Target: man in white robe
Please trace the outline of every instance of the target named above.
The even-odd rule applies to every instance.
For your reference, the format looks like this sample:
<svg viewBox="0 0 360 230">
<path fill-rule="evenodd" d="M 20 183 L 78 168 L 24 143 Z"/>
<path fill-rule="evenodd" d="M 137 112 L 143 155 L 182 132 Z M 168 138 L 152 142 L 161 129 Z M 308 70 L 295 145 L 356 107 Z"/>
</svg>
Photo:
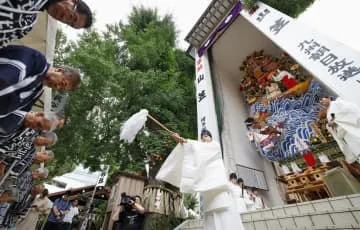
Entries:
<svg viewBox="0 0 360 230">
<path fill-rule="evenodd" d="M 347 163 L 351 164 L 358 160 L 360 155 L 360 110 L 358 106 L 354 103 L 338 98 L 332 102 L 330 98 L 324 98 L 321 100 L 321 104 L 328 108 L 327 109 L 326 118 L 328 122 L 327 127 L 329 131 L 332 135 L 338 144 L 345 156 Z"/>
<path fill-rule="evenodd" d="M 238 210 L 240 210 L 240 213 L 244 213 L 248 211 L 249 211 L 247 207 L 251 203 L 250 196 L 247 190 L 243 180 L 242 178 L 238 178 L 237 183 L 241 190 L 241 203 L 239 208 L 238 206 Z"/>
<path fill-rule="evenodd" d="M 235 173 L 231 173 L 229 176 L 230 181 L 229 185 L 230 191 L 230 195 L 234 197 L 233 198 L 235 201 L 237 213 L 240 214 L 243 210 L 242 211 L 243 207 L 242 199 L 241 194 L 242 196 L 242 191 L 240 187 L 238 186 L 237 181 L 237 176 Z"/>
<path fill-rule="evenodd" d="M 235 229 L 240 230 L 244 229 L 240 216 L 237 212 L 233 197 L 229 194 L 230 190 L 225 168 L 222 159 L 220 145 L 213 141 L 209 131 L 204 130 L 201 135 L 202 142 L 190 140 L 186 140 L 177 134 L 173 135 L 174 139 L 180 143 L 172 152 L 168 157 L 157 174 L 156 179 L 165 181 L 175 186 L 179 187 L 181 192 L 186 193 L 200 192 L 203 198 L 204 204 L 204 211 L 205 215 L 204 228 L 207 230 L 231 230 Z"/>
</svg>

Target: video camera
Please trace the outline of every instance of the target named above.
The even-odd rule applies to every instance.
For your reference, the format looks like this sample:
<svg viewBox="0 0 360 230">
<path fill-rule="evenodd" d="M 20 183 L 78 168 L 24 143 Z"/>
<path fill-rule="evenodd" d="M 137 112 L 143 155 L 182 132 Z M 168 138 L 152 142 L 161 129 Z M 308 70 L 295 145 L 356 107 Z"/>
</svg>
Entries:
<svg viewBox="0 0 360 230">
<path fill-rule="evenodd" d="M 135 202 L 136 198 L 131 196 L 129 196 L 125 193 L 123 193 L 122 192 L 121 197 L 120 205 L 127 207 L 130 207 L 132 202 Z"/>
</svg>

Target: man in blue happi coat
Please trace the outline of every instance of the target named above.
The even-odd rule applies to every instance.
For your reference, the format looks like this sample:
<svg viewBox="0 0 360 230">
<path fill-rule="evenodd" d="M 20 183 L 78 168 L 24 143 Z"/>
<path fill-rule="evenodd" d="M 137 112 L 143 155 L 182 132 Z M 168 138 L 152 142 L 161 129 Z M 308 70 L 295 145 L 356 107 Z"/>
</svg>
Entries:
<svg viewBox="0 0 360 230">
<path fill-rule="evenodd" d="M 81 80 L 79 71 L 69 67 L 52 68 L 47 62 L 45 56 L 38 51 L 24 46 L 7 46 L 7 47 L 0 49 L 0 118 L 3 118 L 18 110 L 29 112 L 32 106 L 41 95 L 43 92 L 43 87 L 44 85 L 57 90 L 72 90 L 77 88 Z"/>
</svg>

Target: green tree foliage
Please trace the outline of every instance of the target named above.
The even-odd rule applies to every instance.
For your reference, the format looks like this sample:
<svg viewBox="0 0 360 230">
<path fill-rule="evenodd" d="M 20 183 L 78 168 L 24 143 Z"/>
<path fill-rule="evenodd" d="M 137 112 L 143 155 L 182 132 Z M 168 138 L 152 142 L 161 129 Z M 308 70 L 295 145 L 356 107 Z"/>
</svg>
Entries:
<svg viewBox="0 0 360 230">
<path fill-rule="evenodd" d="M 144 108 L 148 109 L 150 113 L 171 129 L 193 139 L 196 135 L 196 102 L 194 84 L 194 62 L 182 51 L 176 48 L 176 32 L 174 23 L 170 14 L 160 18 L 156 10 L 141 7 L 133 9 L 127 24 L 120 23 L 108 25 L 106 31 L 102 33 L 95 30 L 87 31 L 82 34 L 77 42 L 68 42 L 64 34 L 59 32 L 57 38 L 57 50 L 55 60 L 55 65 L 70 65 L 81 69 L 84 77 L 81 88 L 71 93 L 66 112 L 69 121 L 64 129 L 58 131 L 59 141 L 54 149 L 56 156 L 56 168 L 67 162 L 82 163 L 94 170 L 99 169 L 100 164 L 108 164 L 112 166 L 111 171 L 119 170 L 136 172 L 144 170 L 144 160 L 148 158 L 154 174 L 175 144 L 167 134 L 149 120 L 145 126 L 150 135 L 140 132 L 133 144 L 120 143 L 119 136 L 121 123 L 125 121 L 133 114 Z"/>
<path fill-rule="evenodd" d="M 262 2 L 292 17 L 296 18 L 310 6 L 316 1 L 314 0 L 262 0 Z M 244 7 L 247 9 L 252 9 L 255 5 L 257 1 L 258 0 L 243 0 Z"/>
<path fill-rule="evenodd" d="M 189 210 L 190 209 L 194 211 L 196 211 L 196 209 L 198 205 L 198 200 L 195 195 L 196 194 L 184 194 L 183 199 L 183 201 L 185 208 Z"/>
</svg>

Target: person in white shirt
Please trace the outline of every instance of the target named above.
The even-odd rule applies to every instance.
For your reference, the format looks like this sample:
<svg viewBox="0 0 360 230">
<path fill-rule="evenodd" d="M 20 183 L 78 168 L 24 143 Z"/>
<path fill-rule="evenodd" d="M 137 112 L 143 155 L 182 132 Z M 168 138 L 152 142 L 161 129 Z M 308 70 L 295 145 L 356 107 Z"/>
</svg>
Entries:
<svg viewBox="0 0 360 230">
<path fill-rule="evenodd" d="M 263 197 L 258 196 L 258 190 L 256 188 L 252 188 L 252 192 L 250 196 L 250 200 L 252 200 L 253 204 L 251 206 L 249 211 L 253 211 L 260 210 L 266 208 L 266 207 L 262 198 Z"/>
<path fill-rule="evenodd" d="M 247 211 L 246 204 L 244 197 L 249 197 L 246 191 L 244 188 L 240 186 L 238 182 L 242 182 L 242 186 L 244 186 L 242 178 L 237 179 L 237 177 L 235 173 L 231 173 L 229 177 L 231 183 L 230 184 L 231 193 L 234 198 L 236 202 L 236 209 L 239 214 L 243 213 Z"/>
<path fill-rule="evenodd" d="M 78 205 L 78 200 L 73 200 L 71 204 L 70 210 L 65 216 L 63 220 L 63 224 L 62 229 L 67 230 L 71 230 L 71 226 L 74 215 L 75 216 L 79 214 Z"/>
<path fill-rule="evenodd" d="M 248 205 L 251 203 L 250 196 L 246 188 L 246 186 L 242 178 L 238 178 L 237 183 L 241 190 L 241 204 L 240 202 L 241 208 L 241 212 L 239 213 L 244 213 L 248 211 Z"/>
</svg>

